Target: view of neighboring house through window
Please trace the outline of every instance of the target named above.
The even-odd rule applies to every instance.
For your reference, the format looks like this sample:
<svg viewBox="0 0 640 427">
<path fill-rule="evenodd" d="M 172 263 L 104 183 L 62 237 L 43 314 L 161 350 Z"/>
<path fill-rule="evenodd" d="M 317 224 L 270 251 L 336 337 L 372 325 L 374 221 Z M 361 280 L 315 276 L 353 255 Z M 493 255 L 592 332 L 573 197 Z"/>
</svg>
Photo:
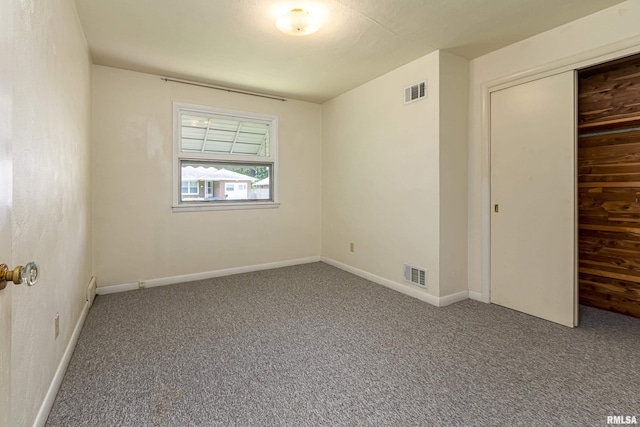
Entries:
<svg viewBox="0 0 640 427">
<path fill-rule="evenodd" d="M 271 201 L 270 191 L 265 192 L 260 188 L 254 188 L 254 183 L 265 180 L 270 181 L 271 165 L 261 165 L 226 163 L 196 162 L 182 160 L 180 164 L 181 194 L 181 201 L 190 202 L 229 201 Z"/>
<path fill-rule="evenodd" d="M 218 109 L 174 103 L 176 141 L 174 207 L 207 208 L 218 206 L 257 206 L 277 202 L 275 184 L 277 133 L 277 117 L 259 114 Z"/>
</svg>

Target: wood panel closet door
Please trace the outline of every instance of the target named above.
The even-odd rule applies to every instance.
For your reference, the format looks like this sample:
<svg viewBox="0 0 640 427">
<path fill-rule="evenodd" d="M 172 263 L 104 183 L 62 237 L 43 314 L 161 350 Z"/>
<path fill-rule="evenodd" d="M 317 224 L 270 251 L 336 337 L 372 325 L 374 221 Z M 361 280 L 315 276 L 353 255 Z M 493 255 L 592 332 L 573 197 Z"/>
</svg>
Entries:
<svg viewBox="0 0 640 427">
<path fill-rule="evenodd" d="M 577 321 L 575 271 L 576 262 L 575 213 L 575 95 L 574 72 L 570 71 L 491 93 L 491 302 L 567 326 L 573 327 Z"/>
<path fill-rule="evenodd" d="M 579 202 L 579 275 L 580 303 L 633 316 L 640 317 L 640 55 L 595 66 L 579 72 L 578 198 Z"/>
<path fill-rule="evenodd" d="M 580 301 L 585 304 L 640 317 L 640 131 L 579 138 L 579 271 Z"/>
</svg>

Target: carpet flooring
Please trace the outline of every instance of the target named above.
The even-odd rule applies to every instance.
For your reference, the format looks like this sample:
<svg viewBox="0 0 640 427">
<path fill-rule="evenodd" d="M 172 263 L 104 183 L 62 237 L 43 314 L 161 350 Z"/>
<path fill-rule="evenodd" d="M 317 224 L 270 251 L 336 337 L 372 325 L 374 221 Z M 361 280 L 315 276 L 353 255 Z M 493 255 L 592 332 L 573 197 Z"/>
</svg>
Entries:
<svg viewBox="0 0 640 427">
<path fill-rule="evenodd" d="M 640 320 L 581 306 L 581 327 L 571 329 L 497 306 L 468 300 L 440 309 L 320 262 L 303 265 L 98 297 L 88 316 L 46 426 L 506 426 L 607 426 L 607 416 L 636 416 L 640 423 Z"/>
</svg>

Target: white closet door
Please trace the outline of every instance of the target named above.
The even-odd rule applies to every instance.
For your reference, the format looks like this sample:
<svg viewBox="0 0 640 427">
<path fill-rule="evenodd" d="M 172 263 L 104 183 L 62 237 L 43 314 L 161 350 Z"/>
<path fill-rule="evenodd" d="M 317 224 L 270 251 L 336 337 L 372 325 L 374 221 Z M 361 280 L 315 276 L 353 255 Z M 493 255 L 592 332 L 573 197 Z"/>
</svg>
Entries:
<svg viewBox="0 0 640 427">
<path fill-rule="evenodd" d="M 575 269 L 576 262 L 575 243 L 575 95 L 574 72 L 570 71 L 508 88 L 491 93 L 491 302 L 570 327 L 577 324 Z"/>
</svg>

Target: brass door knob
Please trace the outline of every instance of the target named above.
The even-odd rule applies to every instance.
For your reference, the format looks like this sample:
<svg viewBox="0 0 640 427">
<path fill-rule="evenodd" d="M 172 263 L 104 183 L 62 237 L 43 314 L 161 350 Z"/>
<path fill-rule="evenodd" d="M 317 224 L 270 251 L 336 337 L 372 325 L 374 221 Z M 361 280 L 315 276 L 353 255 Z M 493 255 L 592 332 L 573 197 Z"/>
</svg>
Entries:
<svg viewBox="0 0 640 427">
<path fill-rule="evenodd" d="M 36 284 L 38 279 L 39 273 L 38 265 L 34 262 L 30 262 L 23 266 L 17 266 L 11 271 L 6 264 L 0 264 L 0 290 L 4 289 L 8 281 L 12 281 L 16 286 L 23 283 L 28 286 L 32 286 Z"/>
</svg>

